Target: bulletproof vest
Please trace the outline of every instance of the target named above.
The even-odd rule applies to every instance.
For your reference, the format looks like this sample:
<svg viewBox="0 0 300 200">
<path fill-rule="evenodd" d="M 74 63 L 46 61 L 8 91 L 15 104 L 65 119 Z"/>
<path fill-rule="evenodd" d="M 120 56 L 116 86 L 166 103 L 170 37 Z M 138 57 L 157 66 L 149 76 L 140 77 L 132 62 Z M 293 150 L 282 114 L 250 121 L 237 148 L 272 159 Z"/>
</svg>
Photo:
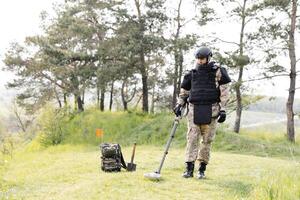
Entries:
<svg viewBox="0 0 300 200">
<path fill-rule="evenodd" d="M 194 104 L 207 105 L 219 102 L 219 97 L 220 93 L 219 88 L 216 87 L 216 72 L 218 68 L 217 67 L 207 66 L 201 66 L 191 71 L 192 78 L 191 83 L 191 87 L 189 101 Z"/>
<path fill-rule="evenodd" d="M 120 172 L 122 167 L 126 169 L 126 165 L 122 154 L 120 145 L 118 144 L 114 144 L 104 143 L 100 145 L 100 147 L 102 156 L 101 157 L 101 169 L 106 172 Z"/>
</svg>

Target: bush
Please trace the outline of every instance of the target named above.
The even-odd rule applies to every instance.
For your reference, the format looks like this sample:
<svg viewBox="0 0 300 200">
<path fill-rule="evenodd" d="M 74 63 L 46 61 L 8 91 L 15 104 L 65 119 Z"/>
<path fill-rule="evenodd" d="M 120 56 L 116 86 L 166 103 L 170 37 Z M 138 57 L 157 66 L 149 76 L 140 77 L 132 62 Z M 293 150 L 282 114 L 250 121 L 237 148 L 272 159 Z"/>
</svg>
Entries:
<svg viewBox="0 0 300 200">
<path fill-rule="evenodd" d="M 50 105 L 47 105 L 41 112 L 41 113 L 38 118 L 38 125 L 40 132 L 39 130 L 38 137 L 40 142 L 43 146 L 56 145 L 62 143 L 66 136 L 67 131 L 65 128 L 65 124 L 67 124 L 72 117 L 73 116 L 68 107 L 66 107 L 62 109 L 56 109 Z"/>
</svg>

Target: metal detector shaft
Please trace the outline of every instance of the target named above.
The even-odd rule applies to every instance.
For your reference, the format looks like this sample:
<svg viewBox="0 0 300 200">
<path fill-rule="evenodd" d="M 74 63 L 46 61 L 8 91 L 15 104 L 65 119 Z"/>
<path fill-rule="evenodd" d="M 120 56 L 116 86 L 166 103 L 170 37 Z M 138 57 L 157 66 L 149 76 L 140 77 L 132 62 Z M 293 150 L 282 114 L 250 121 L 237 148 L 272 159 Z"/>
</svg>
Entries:
<svg viewBox="0 0 300 200">
<path fill-rule="evenodd" d="M 167 154 L 168 154 L 168 151 L 173 138 L 174 138 L 175 133 L 178 125 L 179 123 L 179 117 L 176 117 L 174 121 L 173 127 L 171 131 L 170 136 L 167 142 L 165 149 L 164 154 L 160 163 L 160 165 L 157 171 L 155 172 L 159 174 L 160 174 L 161 170 Z"/>
</svg>

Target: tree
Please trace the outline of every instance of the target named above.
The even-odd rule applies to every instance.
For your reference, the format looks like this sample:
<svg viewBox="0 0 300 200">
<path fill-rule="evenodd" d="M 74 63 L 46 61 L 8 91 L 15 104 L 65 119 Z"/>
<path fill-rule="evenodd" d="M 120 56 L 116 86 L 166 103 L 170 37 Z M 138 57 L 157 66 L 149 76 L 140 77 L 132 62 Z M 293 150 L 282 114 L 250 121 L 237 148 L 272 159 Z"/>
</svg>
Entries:
<svg viewBox="0 0 300 200">
<path fill-rule="evenodd" d="M 134 0 L 136 12 L 137 19 L 135 20 L 137 27 L 133 33 L 136 36 L 134 41 L 139 57 L 139 71 L 142 77 L 143 106 L 143 112 L 149 112 L 148 95 L 148 79 L 149 65 L 146 61 L 146 57 L 150 57 L 152 53 L 157 51 L 165 46 L 163 38 L 161 38 L 167 19 L 165 12 L 164 1 L 160 0 L 144 1 L 138 0 Z"/>
<path fill-rule="evenodd" d="M 254 48 L 253 38 L 250 33 L 252 32 L 246 30 L 247 26 L 251 24 L 256 23 L 257 19 L 256 13 L 259 8 L 261 2 L 258 0 L 253 1 L 243 0 L 221 0 L 221 5 L 232 8 L 229 13 L 230 18 L 228 19 L 238 21 L 240 25 L 239 40 L 238 42 L 234 41 L 227 41 L 220 38 L 214 38 L 214 41 L 220 41 L 224 43 L 231 44 L 234 46 L 235 50 L 232 52 L 225 52 L 227 55 L 225 59 L 219 56 L 219 60 L 224 63 L 228 65 L 232 70 L 236 70 L 238 76 L 237 80 L 233 83 L 233 87 L 235 94 L 235 100 L 236 104 L 235 108 L 236 114 L 234 126 L 234 132 L 239 133 L 241 121 L 242 111 L 245 105 L 243 105 L 243 93 L 246 89 L 244 83 L 243 77 L 246 66 L 251 65 L 258 64 L 254 57 L 250 58 L 249 55 L 253 55 L 253 52 L 251 52 Z"/>
<path fill-rule="evenodd" d="M 115 23 L 114 32 L 113 37 L 110 39 L 107 57 L 110 57 L 113 62 L 110 66 L 110 74 L 106 74 L 114 81 L 121 81 L 121 98 L 124 110 L 128 110 L 128 103 L 132 101 L 136 94 L 138 89 L 137 85 L 138 79 L 137 75 L 139 72 L 139 57 L 135 42 L 136 39 L 134 34 L 131 34 L 138 30 L 136 22 L 129 16 L 124 16 L 124 13 L 120 11 L 117 15 L 117 19 Z"/>
<path fill-rule="evenodd" d="M 299 6 L 299 2 L 296 0 L 283 0 L 279 1 L 271 0 L 265 0 L 261 6 L 264 9 L 269 9 L 271 12 L 270 16 L 264 16 L 263 18 L 264 24 L 260 28 L 261 35 L 264 40 L 263 45 L 271 41 L 269 40 L 276 41 L 272 43 L 271 48 L 267 49 L 265 48 L 266 51 L 271 52 L 272 57 L 270 57 L 270 60 L 276 59 L 280 56 L 285 56 L 287 53 L 289 58 L 290 63 L 289 70 L 290 71 L 288 75 L 290 79 L 289 91 L 288 98 L 286 103 L 287 125 L 287 139 L 292 142 L 295 142 L 295 137 L 294 118 L 295 114 L 293 109 L 295 92 L 296 90 L 296 77 L 297 73 L 296 66 L 297 62 L 296 58 L 296 54 L 295 35 L 299 29 L 299 25 L 297 19 L 300 16 L 297 16 L 297 9 Z M 283 67 L 278 65 L 274 66 L 281 69 L 285 67 Z M 283 15 L 283 18 L 278 18 L 277 15 Z"/>
<path fill-rule="evenodd" d="M 21 88 L 26 86 L 26 89 L 17 97 L 24 103 L 26 99 L 33 98 L 35 100 L 31 100 L 31 104 L 35 106 L 40 105 L 35 102 L 39 101 L 41 105 L 55 97 L 61 106 L 59 95 L 59 89 L 63 95 L 65 100 L 68 94 L 73 94 L 79 111 L 84 111 L 84 93 L 86 89 L 92 82 L 92 78 L 96 76 L 96 72 L 102 67 L 105 60 L 102 56 L 101 48 L 106 32 L 105 22 L 100 23 L 91 8 L 92 1 L 80 3 L 74 5 L 72 0 L 71 6 L 67 4 L 63 5 L 60 10 L 58 9 L 57 17 L 51 23 L 44 26 L 45 32 L 43 36 L 26 37 L 26 42 L 27 48 L 17 45 L 12 45 L 11 49 L 6 55 L 5 62 L 8 70 L 14 71 L 19 78 L 9 85 L 10 87 Z M 93 6 L 99 10 L 104 9 L 106 4 L 98 4 L 93 1 Z M 32 53 L 32 49 L 37 49 L 33 52 Z M 102 62 L 99 61 L 101 57 Z"/>
<path fill-rule="evenodd" d="M 176 30 L 175 31 L 169 40 L 168 52 L 172 53 L 172 55 L 174 59 L 174 72 L 172 69 L 172 73 L 170 73 L 172 79 L 173 85 L 172 107 L 175 107 L 176 102 L 180 91 L 181 79 L 183 71 L 184 56 L 184 52 L 190 49 L 195 45 L 196 41 L 196 37 L 194 34 L 190 34 L 182 35 L 182 30 L 190 21 L 194 20 L 194 17 L 188 20 L 186 20 L 181 16 L 182 0 L 179 0 L 178 3 L 177 9 L 175 11 L 174 17 L 171 17 L 171 23 L 173 22 L 176 26 L 171 28 Z"/>
</svg>

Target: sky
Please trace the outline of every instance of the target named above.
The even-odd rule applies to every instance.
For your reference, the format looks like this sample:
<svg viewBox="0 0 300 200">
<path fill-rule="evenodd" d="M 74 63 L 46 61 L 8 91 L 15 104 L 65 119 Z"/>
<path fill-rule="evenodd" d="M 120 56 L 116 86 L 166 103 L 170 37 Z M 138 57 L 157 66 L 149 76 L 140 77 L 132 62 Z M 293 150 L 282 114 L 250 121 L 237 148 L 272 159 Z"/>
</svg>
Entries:
<svg viewBox="0 0 300 200">
<path fill-rule="evenodd" d="M 0 24 L 1 28 L 0 37 L 0 67 L 4 67 L 2 61 L 7 50 L 11 42 L 23 42 L 26 36 L 34 35 L 42 33 L 40 27 L 40 13 L 44 10 L 48 12 L 53 12 L 53 3 L 63 2 L 63 0 L 28 0 L 24 1 L 18 0 L 0 1 Z M 253 81 L 249 86 L 255 91 L 252 93 L 272 96 L 280 96 L 287 97 L 288 93 L 289 81 L 288 77 L 282 78 L 283 77 L 268 81 L 261 81 L 254 84 Z M 211 24 L 207 26 L 206 31 L 209 32 L 213 30 L 219 34 L 223 39 L 233 41 L 233 37 L 237 41 L 240 28 L 238 24 L 230 23 L 223 23 L 219 24 Z M 7 97 L 11 98 L 14 94 L 14 91 L 8 91 L 5 87 L 6 82 L 14 78 L 12 74 L 1 70 L 0 73 L 0 90 L 1 94 L 0 98 Z M 191 4 L 186 3 L 183 7 L 183 15 L 189 18 L 189 13 L 194 9 Z M 192 53 L 186 57 L 186 63 L 188 69 L 193 68 L 192 62 L 193 57 Z M 184 32 L 195 32 L 195 26 L 191 24 L 184 28 Z M 296 97 L 300 99 L 300 91 L 296 93 Z M 299 47 L 296 54 L 300 56 Z M 300 85 L 300 79 L 297 80 L 297 85 Z M 221 48 L 227 48 L 223 43 Z M 245 78 L 247 79 L 248 74 L 245 74 Z M 255 71 L 250 71 L 251 73 L 255 73 Z M 234 32 L 237 35 L 233 35 Z M 288 60 L 284 61 L 288 63 Z"/>
<path fill-rule="evenodd" d="M 13 42 L 23 42 L 26 36 L 34 35 L 42 33 L 40 26 L 40 13 L 45 10 L 51 13 L 53 4 L 58 2 L 62 2 L 62 0 L 28 0 L 24 1 L 18 0 L 0 1 L 0 25 L 1 29 L 0 34 L 0 69 L 4 65 L 2 61 L 4 58 L 5 53 L 9 47 L 9 44 Z M 6 83 L 14 78 L 12 74 L 6 71 L 0 70 L 0 93 L 3 95 L 0 95 L 0 100 L 6 98 L 11 98 L 15 92 L 11 90 L 7 90 L 5 87 Z"/>
</svg>

